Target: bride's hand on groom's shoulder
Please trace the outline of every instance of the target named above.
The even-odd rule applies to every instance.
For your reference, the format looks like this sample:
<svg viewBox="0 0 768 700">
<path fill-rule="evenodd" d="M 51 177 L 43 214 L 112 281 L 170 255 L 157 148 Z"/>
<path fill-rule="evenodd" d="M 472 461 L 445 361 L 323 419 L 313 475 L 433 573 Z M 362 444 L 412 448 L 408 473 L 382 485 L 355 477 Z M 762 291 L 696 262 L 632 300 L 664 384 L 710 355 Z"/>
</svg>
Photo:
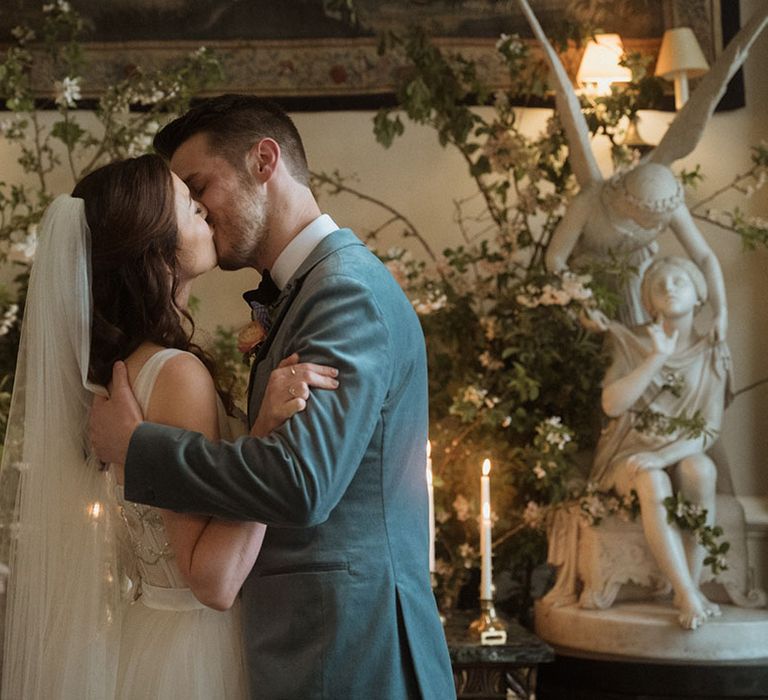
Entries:
<svg viewBox="0 0 768 700">
<path fill-rule="evenodd" d="M 124 465 L 131 436 L 143 419 L 143 415 L 131 389 L 125 364 L 117 361 L 113 368 L 112 382 L 108 397 L 94 395 L 89 420 L 89 436 L 93 452 L 102 463 L 109 464 Z"/>
<path fill-rule="evenodd" d="M 322 389 L 336 389 L 339 384 L 337 378 L 338 370 L 332 367 L 311 363 L 299 363 L 299 354 L 295 353 L 282 361 L 271 373 L 258 415 L 250 432 L 252 437 L 264 437 L 281 425 L 293 415 L 305 409 L 310 395 L 310 387 Z"/>
</svg>

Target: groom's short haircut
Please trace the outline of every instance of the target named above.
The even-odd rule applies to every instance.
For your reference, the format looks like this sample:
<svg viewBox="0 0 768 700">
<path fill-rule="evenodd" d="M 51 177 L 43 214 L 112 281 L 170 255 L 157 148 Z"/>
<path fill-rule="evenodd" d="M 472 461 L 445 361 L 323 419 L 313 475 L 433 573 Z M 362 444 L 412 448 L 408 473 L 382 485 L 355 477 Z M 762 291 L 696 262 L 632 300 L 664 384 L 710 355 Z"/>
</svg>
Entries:
<svg viewBox="0 0 768 700">
<path fill-rule="evenodd" d="M 211 150 L 225 158 L 243 175 L 246 171 L 246 155 L 252 146 L 261 139 L 267 137 L 274 139 L 280 146 L 282 157 L 291 175 L 298 181 L 309 187 L 310 176 L 304 149 L 299 133 L 290 117 L 275 103 L 253 96 L 234 94 L 227 94 L 203 101 L 168 124 L 155 135 L 153 144 L 156 151 L 169 160 L 180 145 L 198 133 L 205 133 L 208 137 Z"/>
</svg>

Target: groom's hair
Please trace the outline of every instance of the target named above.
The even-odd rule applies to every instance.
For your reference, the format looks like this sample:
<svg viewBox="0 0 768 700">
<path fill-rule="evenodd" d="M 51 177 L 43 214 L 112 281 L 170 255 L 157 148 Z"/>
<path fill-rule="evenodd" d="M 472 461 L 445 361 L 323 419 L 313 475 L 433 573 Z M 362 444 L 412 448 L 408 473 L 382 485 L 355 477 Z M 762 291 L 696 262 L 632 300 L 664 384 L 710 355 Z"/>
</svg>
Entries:
<svg viewBox="0 0 768 700">
<path fill-rule="evenodd" d="M 309 173 L 306 156 L 300 135 L 292 120 L 277 104 L 257 97 L 237 94 L 228 94 L 206 100 L 168 124 L 155 135 L 153 144 L 156 151 L 169 160 L 182 143 L 198 133 L 206 133 L 212 152 L 222 156 L 242 174 L 246 172 L 246 155 L 254 144 L 264 137 L 272 138 L 279 144 L 283 160 L 293 178 L 309 187 Z"/>
</svg>

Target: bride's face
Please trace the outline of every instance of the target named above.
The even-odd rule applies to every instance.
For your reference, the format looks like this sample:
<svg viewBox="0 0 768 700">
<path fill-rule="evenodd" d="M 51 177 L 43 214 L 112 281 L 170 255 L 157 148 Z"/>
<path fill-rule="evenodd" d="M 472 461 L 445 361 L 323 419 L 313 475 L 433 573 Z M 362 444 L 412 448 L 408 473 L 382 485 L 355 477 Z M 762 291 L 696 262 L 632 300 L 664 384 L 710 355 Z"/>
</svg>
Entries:
<svg viewBox="0 0 768 700">
<path fill-rule="evenodd" d="M 175 196 L 175 208 L 178 231 L 178 257 L 181 280 L 188 281 L 214 268 L 217 263 L 216 250 L 214 245 L 212 231 L 206 220 L 207 211 L 203 205 L 193 199 L 187 186 L 182 180 L 172 173 L 173 184 Z"/>
</svg>

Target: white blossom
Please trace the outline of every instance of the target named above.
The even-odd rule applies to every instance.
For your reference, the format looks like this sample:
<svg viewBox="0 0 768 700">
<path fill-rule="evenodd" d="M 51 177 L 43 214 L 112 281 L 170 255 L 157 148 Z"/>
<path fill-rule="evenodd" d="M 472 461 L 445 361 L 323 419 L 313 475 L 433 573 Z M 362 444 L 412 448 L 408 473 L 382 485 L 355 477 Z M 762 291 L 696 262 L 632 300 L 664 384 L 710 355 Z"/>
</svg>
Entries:
<svg viewBox="0 0 768 700">
<path fill-rule="evenodd" d="M 562 278 L 562 290 L 566 293 L 574 300 L 581 301 L 591 298 L 593 295 L 592 290 L 585 286 L 591 281 L 591 276 L 587 275 L 577 275 L 571 272 L 564 272 Z"/>
<path fill-rule="evenodd" d="M 152 86 L 150 91 L 138 93 L 135 98 L 137 103 L 141 105 L 152 105 L 161 101 L 166 97 L 166 93 L 162 90 L 155 86 Z"/>
<path fill-rule="evenodd" d="M 523 513 L 523 521 L 529 528 L 536 529 L 542 526 L 544 518 L 544 509 L 540 507 L 535 501 L 529 501 Z"/>
<path fill-rule="evenodd" d="M 548 284 L 543 287 L 539 300 L 541 304 L 550 306 L 551 305 L 556 305 L 565 306 L 571 301 L 571 297 L 566 291 L 556 288 L 549 284 Z"/>
<path fill-rule="evenodd" d="M 15 26 L 11 31 L 12 36 L 21 44 L 24 44 L 34 40 L 36 37 L 35 32 L 28 27 L 24 26 Z"/>
<path fill-rule="evenodd" d="M 540 461 L 537 461 L 534 467 L 533 471 L 537 479 L 543 479 L 547 476 L 547 472 L 542 466 Z"/>
<path fill-rule="evenodd" d="M 502 112 L 507 111 L 510 107 L 509 95 L 506 91 L 502 90 L 498 90 L 494 92 L 494 107 L 497 111 Z"/>
<path fill-rule="evenodd" d="M 486 350 L 478 358 L 481 365 L 488 370 L 493 371 L 503 368 L 503 363 L 497 359 L 492 357 L 490 351 Z"/>
<path fill-rule="evenodd" d="M 483 330 L 486 340 L 491 341 L 495 339 L 497 335 L 498 326 L 496 317 L 486 317 L 488 316 L 479 318 L 480 325 Z"/>
<path fill-rule="evenodd" d="M 42 8 L 44 13 L 50 13 L 54 11 L 57 7 L 63 13 L 67 13 L 71 12 L 71 8 L 70 3 L 65 0 L 56 0 L 56 3 L 44 4 Z"/>
<path fill-rule="evenodd" d="M 25 233 L 21 233 L 17 232 L 12 234 L 8 256 L 8 259 L 16 262 L 27 263 L 31 262 L 34 258 L 38 242 L 37 229 L 37 224 L 31 224 Z"/>
<path fill-rule="evenodd" d="M 603 518 L 606 514 L 605 507 L 598 494 L 591 494 L 582 499 L 581 504 L 582 510 L 587 514 L 588 518 L 593 524 Z"/>
<path fill-rule="evenodd" d="M 473 564 L 474 559 L 476 555 L 476 550 L 472 546 L 467 543 L 463 543 L 463 544 L 459 546 L 458 551 L 463 560 L 463 564 L 464 568 L 471 568 Z"/>
<path fill-rule="evenodd" d="M 56 104 L 62 107 L 76 107 L 76 100 L 81 99 L 80 77 L 66 77 L 61 81 L 55 81 L 55 91 L 56 95 L 55 100 Z"/>
<path fill-rule="evenodd" d="M 469 502 L 462 494 L 458 494 L 452 504 L 458 520 L 462 522 L 467 520 L 469 516 Z"/>
<path fill-rule="evenodd" d="M 503 420 L 501 423 L 501 427 L 504 428 L 508 428 L 511 424 L 512 421 L 511 416 L 507 415 Z"/>
<path fill-rule="evenodd" d="M 17 304 L 11 304 L 8 308 L 0 321 L 0 336 L 4 336 L 8 333 L 15 323 L 18 317 L 18 312 L 19 308 Z"/>
<path fill-rule="evenodd" d="M 477 408 L 481 407 L 485 401 L 488 392 L 484 389 L 481 389 L 471 384 L 470 386 L 466 387 L 463 393 L 462 399 L 465 403 L 469 403 Z"/>
<path fill-rule="evenodd" d="M 447 303 L 447 297 L 444 293 L 434 298 L 423 301 L 415 298 L 412 303 L 418 315 L 428 315 L 445 307 Z"/>
<path fill-rule="evenodd" d="M 538 296 L 532 296 L 531 290 L 526 290 L 526 293 L 521 293 L 516 296 L 516 302 L 521 306 L 528 308 L 536 308 L 541 304 L 537 289 L 534 293 Z"/>
</svg>

